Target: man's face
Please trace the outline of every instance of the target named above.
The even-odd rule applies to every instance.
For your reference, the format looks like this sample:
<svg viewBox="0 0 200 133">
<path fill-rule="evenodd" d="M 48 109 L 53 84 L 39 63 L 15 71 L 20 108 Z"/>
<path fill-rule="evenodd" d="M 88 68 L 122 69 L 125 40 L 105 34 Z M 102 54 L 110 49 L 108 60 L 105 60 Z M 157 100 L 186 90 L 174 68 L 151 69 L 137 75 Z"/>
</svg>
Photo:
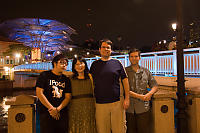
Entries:
<svg viewBox="0 0 200 133">
<path fill-rule="evenodd" d="M 102 42 L 101 48 L 99 48 L 99 51 L 102 57 L 109 57 L 111 54 L 112 50 L 111 49 L 111 45 L 105 42 Z"/>
<path fill-rule="evenodd" d="M 67 61 L 63 59 L 60 60 L 56 63 L 54 64 L 54 68 L 57 69 L 57 70 L 62 72 L 63 71 L 67 69 L 67 65 L 68 65 Z"/>
<path fill-rule="evenodd" d="M 129 57 L 129 59 L 131 63 L 131 65 L 138 65 L 139 63 L 140 58 L 139 53 L 140 52 L 132 52 Z"/>
</svg>

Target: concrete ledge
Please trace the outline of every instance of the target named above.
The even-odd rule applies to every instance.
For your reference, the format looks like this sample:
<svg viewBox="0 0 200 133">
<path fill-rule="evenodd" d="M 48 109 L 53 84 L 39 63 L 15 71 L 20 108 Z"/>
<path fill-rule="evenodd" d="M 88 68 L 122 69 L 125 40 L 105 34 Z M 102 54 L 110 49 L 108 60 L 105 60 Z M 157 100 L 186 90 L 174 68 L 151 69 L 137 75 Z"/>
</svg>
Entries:
<svg viewBox="0 0 200 133">
<path fill-rule="evenodd" d="M 38 98 L 36 96 L 26 95 L 19 95 L 17 96 L 12 98 L 5 102 L 7 103 L 4 104 L 9 105 L 30 105 L 35 103 L 35 99 Z"/>
<path fill-rule="evenodd" d="M 163 86 L 176 87 L 177 87 L 177 83 L 176 80 L 177 82 L 177 77 L 170 77 L 158 76 L 154 76 L 159 85 Z M 186 82 L 185 83 L 185 87 L 188 88 L 195 88 L 193 89 L 199 88 L 200 90 L 200 78 L 189 77 L 185 77 Z"/>
<path fill-rule="evenodd" d="M 177 98 L 176 93 L 176 91 L 163 90 L 159 89 L 153 96 L 154 99 L 159 99 L 157 98 L 162 99 L 176 99 Z"/>
<path fill-rule="evenodd" d="M 198 88 L 192 88 L 187 90 L 187 93 L 193 95 L 198 96 L 196 97 L 200 97 L 200 87 Z"/>
</svg>

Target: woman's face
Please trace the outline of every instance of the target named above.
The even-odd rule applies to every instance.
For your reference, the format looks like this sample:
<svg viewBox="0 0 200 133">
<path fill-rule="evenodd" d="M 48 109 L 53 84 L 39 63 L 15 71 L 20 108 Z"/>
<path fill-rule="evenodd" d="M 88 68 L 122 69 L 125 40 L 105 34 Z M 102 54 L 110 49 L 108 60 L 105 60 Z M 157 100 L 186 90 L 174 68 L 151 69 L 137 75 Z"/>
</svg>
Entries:
<svg viewBox="0 0 200 133">
<path fill-rule="evenodd" d="M 84 62 L 80 62 L 78 59 L 75 65 L 75 70 L 79 73 L 80 73 L 84 72 L 85 68 L 85 66 Z"/>
</svg>

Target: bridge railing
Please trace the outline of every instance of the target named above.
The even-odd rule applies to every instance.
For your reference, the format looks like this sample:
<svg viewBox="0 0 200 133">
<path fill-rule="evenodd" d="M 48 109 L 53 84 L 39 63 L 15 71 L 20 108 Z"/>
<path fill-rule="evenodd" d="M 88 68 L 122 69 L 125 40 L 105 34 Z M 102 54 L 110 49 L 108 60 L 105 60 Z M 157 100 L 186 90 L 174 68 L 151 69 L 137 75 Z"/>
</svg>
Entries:
<svg viewBox="0 0 200 133">
<path fill-rule="evenodd" d="M 170 50 L 168 51 L 151 52 L 145 53 L 141 53 L 141 56 L 140 65 L 144 67 L 149 69 L 153 74 L 158 75 L 177 75 L 177 63 L 176 50 Z M 200 76 L 200 64 L 199 66 L 200 60 L 200 48 L 192 48 L 188 49 L 184 49 L 184 69 L 185 75 L 196 75 Z M 28 64 L 17 66 L 15 66 L 14 70 L 37 69 L 35 70 L 48 70 L 52 69 L 52 65 L 51 62 L 38 62 L 40 63 Z M 128 60 L 129 56 L 127 55 L 116 55 L 118 56 L 113 56 L 111 57 L 120 60 L 124 67 L 130 65 L 129 58 Z M 95 57 L 91 58 L 86 58 L 87 63 L 89 67 L 91 66 L 92 62 L 100 58 L 101 57 Z M 69 64 L 67 68 L 68 71 L 71 71 L 72 65 L 72 60 L 69 60 Z"/>
</svg>

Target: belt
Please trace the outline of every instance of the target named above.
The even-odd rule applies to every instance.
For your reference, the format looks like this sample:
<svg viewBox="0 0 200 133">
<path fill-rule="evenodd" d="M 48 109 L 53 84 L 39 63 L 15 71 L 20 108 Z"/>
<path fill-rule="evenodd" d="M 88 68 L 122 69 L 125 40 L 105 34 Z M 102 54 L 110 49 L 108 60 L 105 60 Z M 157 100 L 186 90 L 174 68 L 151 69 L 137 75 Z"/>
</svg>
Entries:
<svg viewBox="0 0 200 133">
<path fill-rule="evenodd" d="M 72 99 L 87 98 L 93 98 L 93 94 L 82 94 L 80 95 L 72 96 Z"/>
</svg>

